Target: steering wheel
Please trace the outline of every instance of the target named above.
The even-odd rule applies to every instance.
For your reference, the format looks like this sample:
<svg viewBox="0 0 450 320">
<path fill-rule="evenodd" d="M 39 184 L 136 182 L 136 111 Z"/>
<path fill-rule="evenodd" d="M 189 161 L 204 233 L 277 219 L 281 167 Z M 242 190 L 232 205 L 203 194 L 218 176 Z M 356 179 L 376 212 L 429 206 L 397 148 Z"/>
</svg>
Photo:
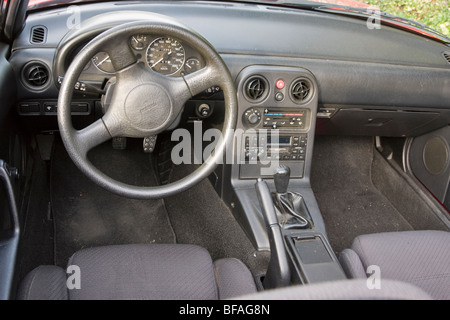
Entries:
<svg viewBox="0 0 450 320">
<path fill-rule="evenodd" d="M 87 44 L 74 59 L 66 73 L 59 92 L 57 115 L 61 137 L 69 155 L 80 170 L 89 178 L 100 186 L 114 193 L 125 197 L 139 199 L 155 199 L 170 196 L 188 189 L 208 176 L 222 160 L 226 145 L 232 140 L 236 121 L 237 105 L 236 90 L 230 73 L 224 62 L 210 43 L 190 28 L 171 18 L 155 14 L 154 19 L 123 24 L 112 28 L 100 34 Z M 172 124 L 182 111 L 186 100 L 212 86 L 218 86 L 224 91 L 225 115 L 221 138 L 217 143 L 214 151 L 199 168 L 184 178 L 165 185 L 149 187 L 129 185 L 113 179 L 96 168 L 87 158 L 88 151 L 114 137 L 126 137 L 143 138 L 163 132 Z M 74 86 L 83 69 L 92 57 L 100 51 L 108 53 L 116 73 L 116 82 L 109 106 L 102 118 L 81 130 L 77 130 L 72 126 L 70 107 Z M 205 67 L 193 73 L 179 77 L 169 77 L 158 73 L 139 63 L 128 44 L 130 37 L 136 34 L 151 34 L 171 37 L 186 43 L 199 52 L 205 58 Z"/>
</svg>

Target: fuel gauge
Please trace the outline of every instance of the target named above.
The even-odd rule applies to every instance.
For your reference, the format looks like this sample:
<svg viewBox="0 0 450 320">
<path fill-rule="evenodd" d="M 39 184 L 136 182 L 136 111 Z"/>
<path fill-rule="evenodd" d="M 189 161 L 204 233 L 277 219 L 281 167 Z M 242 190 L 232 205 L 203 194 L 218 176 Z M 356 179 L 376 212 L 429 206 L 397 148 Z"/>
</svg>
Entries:
<svg viewBox="0 0 450 320">
<path fill-rule="evenodd" d="M 184 70 L 186 74 L 188 74 L 192 73 L 201 69 L 202 67 L 200 60 L 196 58 L 189 58 L 185 63 Z"/>
</svg>

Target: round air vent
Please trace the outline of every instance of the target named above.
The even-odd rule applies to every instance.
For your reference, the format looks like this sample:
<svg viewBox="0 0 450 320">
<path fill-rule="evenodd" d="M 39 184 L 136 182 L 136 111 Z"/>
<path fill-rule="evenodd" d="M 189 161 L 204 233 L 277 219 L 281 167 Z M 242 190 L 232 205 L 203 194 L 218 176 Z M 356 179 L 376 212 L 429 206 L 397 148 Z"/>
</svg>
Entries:
<svg viewBox="0 0 450 320">
<path fill-rule="evenodd" d="M 263 78 L 259 76 L 253 76 L 246 80 L 245 84 L 244 85 L 244 93 L 247 99 L 251 101 L 260 101 L 264 99 L 267 95 L 268 91 L 268 85 L 267 81 Z"/>
<path fill-rule="evenodd" d="M 47 84 L 49 80 L 49 71 L 47 67 L 43 64 L 38 62 L 32 62 L 28 64 L 23 68 L 22 78 L 23 76 L 23 82 L 29 87 L 37 89 L 41 88 Z"/>
<path fill-rule="evenodd" d="M 290 93 L 292 100 L 297 103 L 304 103 L 308 101 L 312 95 L 313 93 L 313 88 L 312 84 L 309 80 L 305 78 L 301 78 L 294 81 L 291 86 Z"/>
</svg>

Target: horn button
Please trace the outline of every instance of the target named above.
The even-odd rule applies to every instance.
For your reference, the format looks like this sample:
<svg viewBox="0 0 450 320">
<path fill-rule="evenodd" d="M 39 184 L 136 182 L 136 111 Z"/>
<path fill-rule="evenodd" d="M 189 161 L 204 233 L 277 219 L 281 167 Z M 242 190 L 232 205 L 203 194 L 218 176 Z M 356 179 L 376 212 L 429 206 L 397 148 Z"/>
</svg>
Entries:
<svg viewBox="0 0 450 320">
<path fill-rule="evenodd" d="M 152 133 L 164 129 L 169 123 L 172 113 L 172 101 L 169 95 L 165 89 L 159 85 L 154 83 L 145 83 L 136 87 L 129 92 L 125 100 L 125 113 L 130 123 L 133 128 L 144 133 Z"/>
</svg>

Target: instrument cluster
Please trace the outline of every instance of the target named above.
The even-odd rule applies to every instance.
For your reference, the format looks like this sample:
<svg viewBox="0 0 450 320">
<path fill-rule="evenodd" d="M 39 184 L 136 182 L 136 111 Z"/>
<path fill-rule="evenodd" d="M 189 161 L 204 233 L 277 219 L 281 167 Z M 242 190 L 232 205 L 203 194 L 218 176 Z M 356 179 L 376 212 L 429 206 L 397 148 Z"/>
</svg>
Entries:
<svg viewBox="0 0 450 320">
<path fill-rule="evenodd" d="M 129 44 L 136 56 L 137 60 L 144 63 L 150 69 L 161 74 L 174 77 L 192 73 L 201 69 L 205 66 L 204 59 L 197 52 L 187 45 L 174 38 L 163 36 L 158 36 L 143 34 L 137 34 L 129 38 Z M 115 71 L 107 52 L 99 52 L 92 58 L 90 63 L 84 69 L 85 73 L 99 72 L 112 75 Z"/>
</svg>

